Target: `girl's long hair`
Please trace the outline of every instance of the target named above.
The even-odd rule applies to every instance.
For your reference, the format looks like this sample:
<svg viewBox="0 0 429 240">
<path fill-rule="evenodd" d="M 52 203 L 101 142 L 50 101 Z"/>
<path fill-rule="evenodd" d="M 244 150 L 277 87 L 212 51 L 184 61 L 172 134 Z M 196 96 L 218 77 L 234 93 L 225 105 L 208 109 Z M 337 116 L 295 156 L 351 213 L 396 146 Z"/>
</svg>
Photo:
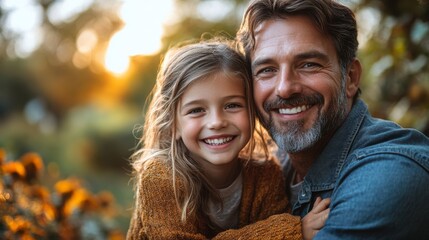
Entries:
<svg viewBox="0 0 429 240">
<path fill-rule="evenodd" d="M 194 82 L 214 75 L 220 72 L 232 77 L 242 78 L 247 100 L 252 132 L 251 140 L 241 152 L 240 157 L 248 159 L 258 157 L 254 154 L 255 147 L 262 149 L 262 156 L 267 157 L 268 152 L 262 136 L 255 139 L 255 132 L 259 137 L 264 130 L 259 127 L 255 131 L 255 114 L 253 104 L 252 83 L 250 71 L 242 54 L 237 51 L 233 43 L 223 37 L 194 43 L 188 43 L 170 49 L 165 56 L 158 72 L 156 84 L 149 97 L 151 101 L 145 117 L 145 122 L 142 130 L 143 134 L 138 145 L 143 146 L 132 155 L 134 173 L 137 178 L 151 161 L 162 161 L 171 167 L 173 186 L 177 204 L 181 212 L 181 218 L 184 222 L 190 213 L 206 214 L 203 209 L 207 209 L 207 200 L 211 198 L 220 200 L 216 190 L 207 180 L 198 163 L 189 157 L 188 151 L 181 139 L 176 137 L 176 123 L 178 103 L 187 87 Z"/>
</svg>

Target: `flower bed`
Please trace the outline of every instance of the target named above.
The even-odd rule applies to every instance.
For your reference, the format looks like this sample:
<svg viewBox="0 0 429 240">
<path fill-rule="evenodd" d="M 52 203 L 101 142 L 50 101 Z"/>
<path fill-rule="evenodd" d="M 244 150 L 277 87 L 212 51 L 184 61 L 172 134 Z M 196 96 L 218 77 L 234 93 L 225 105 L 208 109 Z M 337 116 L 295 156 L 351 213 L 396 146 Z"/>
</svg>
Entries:
<svg viewBox="0 0 429 240">
<path fill-rule="evenodd" d="M 116 212 L 113 195 L 106 191 L 95 194 L 83 187 L 81 181 L 75 178 L 60 180 L 53 184 L 52 190 L 42 184 L 40 180 L 44 167 L 41 157 L 35 153 L 28 153 L 15 160 L 6 160 L 6 152 L 0 148 L 0 233 L 1 239 L 21 239 L 25 240 L 40 239 L 83 239 L 103 239 L 120 240 L 126 238 L 116 225 L 114 219 Z"/>
</svg>

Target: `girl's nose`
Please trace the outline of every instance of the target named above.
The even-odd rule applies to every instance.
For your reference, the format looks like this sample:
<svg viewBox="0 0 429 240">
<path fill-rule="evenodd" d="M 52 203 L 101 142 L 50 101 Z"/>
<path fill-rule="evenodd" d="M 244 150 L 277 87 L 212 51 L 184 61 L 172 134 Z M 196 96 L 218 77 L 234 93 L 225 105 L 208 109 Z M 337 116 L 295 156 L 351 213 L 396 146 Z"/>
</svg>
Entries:
<svg viewBox="0 0 429 240">
<path fill-rule="evenodd" d="M 219 129 L 223 128 L 227 126 L 227 122 L 225 118 L 222 113 L 214 113 L 210 115 L 208 123 L 208 128 L 213 129 Z"/>
</svg>

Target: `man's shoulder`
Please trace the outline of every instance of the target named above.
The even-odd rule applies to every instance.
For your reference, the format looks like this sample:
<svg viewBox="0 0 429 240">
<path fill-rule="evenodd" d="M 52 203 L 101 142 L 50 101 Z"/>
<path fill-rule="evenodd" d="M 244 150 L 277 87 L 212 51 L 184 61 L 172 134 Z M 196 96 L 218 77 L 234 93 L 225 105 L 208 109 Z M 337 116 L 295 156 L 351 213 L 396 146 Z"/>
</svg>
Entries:
<svg viewBox="0 0 429 240">
<path fill-rule="evenodd" d="M 428 168 L 429 162 L 429 138 L 419 131 L 411 128 L 405 128 L 394 122 L 387 120 L 374 117 L 370 114 L 364 102 L 360 100 L 352 110 L 354 118 L 348 119 L 346 125 L 347 129 L 342 129 L 348 134 L 336 134 L 341 139 L 333 140 L 337 143 L 341 144 L 348 141 L 352 142 L 350 146 L 344 145 L 349 149 L 347 155 L 359 159 L 387 155 L 391 157 L 412 159 L 418 161 L 427 160 L 425 164 Z M 350 128 L 354 129 L 356 132 L 351 131 Z"/>
<path fill-rule="evenodd" d="M 396 159 L 404 159 L 413 160 L 422 165 L 429 171 L 429 138 L 422 133 L 415 129 L 408 128 L 404 128 L 393 122 L 385 120 L 373 118 L 371 117 L 366 120 L 355 139 L 354 143 L 349 155 L 358 160 L 370 158 L 375 159 L 391 158 Z"/>
</svg>

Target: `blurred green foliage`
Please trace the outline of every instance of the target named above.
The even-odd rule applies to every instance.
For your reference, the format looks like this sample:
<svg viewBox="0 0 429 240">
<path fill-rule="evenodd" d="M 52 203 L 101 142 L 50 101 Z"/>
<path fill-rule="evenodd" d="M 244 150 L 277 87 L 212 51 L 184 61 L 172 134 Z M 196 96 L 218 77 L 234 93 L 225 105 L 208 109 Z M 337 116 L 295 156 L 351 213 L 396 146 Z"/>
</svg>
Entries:
<svg viewBox="0 0 429 240">
<path fill-rule="evenodd" d="M 405 1 L 373 1 L 365 0 L 356 7 L 358 11 L 358 21 L 359 25 L 365 25 L 368 20 L 367 13 L 373 13 L 373 25 L 367 36 L 367 40 L 360 50 L 359 54 L 364 66 L 364 75 L 362 81 L 363 97 L 368 103 L 373 114 L 379 117 L 389 119 L 399 123 L 403 126 L 417 128 L 429 136 L 429 6 L 429 2 L 425 0 Z"/>
<path fill-rule="evenodd" d="M 153 55 L 132 57 L 128 72 L 121 76 L 112 75 L 104 67 L 101 60 L 114 33 L 123 27 L 124 23 L 118 13 L 120 0 L 99 1 L 95 0 L 89 6 L 66 21 L 58 22 L 51 21 L 48 14 L 53 5 L 62 1 L 48 0 L 34 0 L 33 4 L 39 6 L 43 16 L 39 28 L 42 33 L 43 39 L 39 47 L 29 55 L 21 57 L 15 49 L 21 37 L 3 28 L 10 11 L 0 7 L 0 148 L 4 148 L 13 160 L 31 150 L 41 155 L 46 165 L 55 166 L 64 177 L 74 177 L 85 179 L 90 189 L 95 192 L 106 190 L 113 193 L 119 204 L 123 206 L 122 226 L 126 230 L 132 204 L 132 187 L 129 183 L 130 169 L 128 159 L 134 148 L 141 133 L 132 130 L 143 122 L 145 101 L 154 83 L 159 63 L 168 47 L 184 40 L 200 38 L 205 33 L 234 35 L 239 26 L 247 0 L 228 1 L 224 0 L 176 0 L 175 20 L 165 25 L 161 51 Z M 393 120 L 406 127 L 417 128 L 429 136 L 429 4 L 427 0 L 395 1 L 343 0 L 342 2 L 355 10 L 360 29 L 359 36 L 360 43 L 359 56 L 364 68 L 361 85 L 364 98 L 375 116 Z M 97 43 L 90 53 L 83 54 L 78 51 L 76 42 L 86 29 L 97 36 Z"/>
</svg>

